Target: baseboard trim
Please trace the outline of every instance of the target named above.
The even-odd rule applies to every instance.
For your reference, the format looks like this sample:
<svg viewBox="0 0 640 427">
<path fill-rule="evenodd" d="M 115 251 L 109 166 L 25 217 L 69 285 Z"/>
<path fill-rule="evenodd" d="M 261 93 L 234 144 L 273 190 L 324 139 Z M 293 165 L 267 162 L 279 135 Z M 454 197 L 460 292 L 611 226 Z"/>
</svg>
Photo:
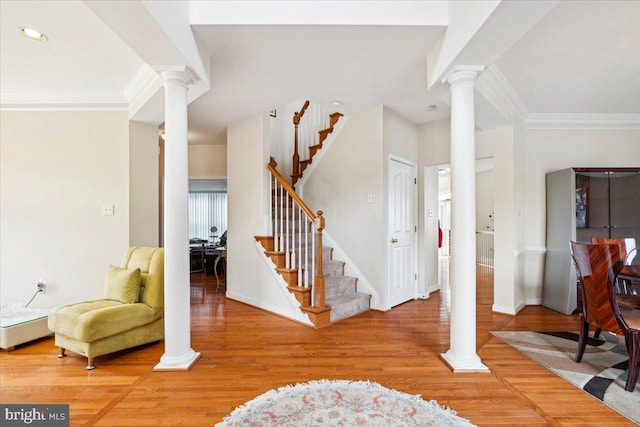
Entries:
<svg viewBox="0 0 640 427">
<path fill-rule="evenodd" d="M 517 307 L 512 307 L 502 306 L 494 304 L 492 307 L 492 312 L 499 314 L 502 314 L 514 316 L 526 306 L 527 305 L 523 302 L 516 306 Z"/>
</svg>

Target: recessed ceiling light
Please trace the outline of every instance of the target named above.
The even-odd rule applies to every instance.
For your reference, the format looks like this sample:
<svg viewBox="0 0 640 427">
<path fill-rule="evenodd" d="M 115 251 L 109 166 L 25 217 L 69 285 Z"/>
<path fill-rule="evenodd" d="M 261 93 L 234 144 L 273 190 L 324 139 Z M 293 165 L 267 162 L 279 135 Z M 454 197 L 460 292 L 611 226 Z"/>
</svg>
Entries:
<svg viewBox="0 0 640 427">
<path fill-rule="evenodd" d="M 333 108 L 337 108 L 336 109 L 341 107 L 342 103 L 339 101 L 333 101 L 331 104 Z"/>
<path fill-rule="evenodd" d="M 40 32 L 36 30 L 30 28 L 24 27 L 20 27 L 17 29 L 20 34 L 31 40 L 36 41 L 43 42 L 48 40 L 47 36 Z"/>
<path fill-rule="evenodd" d="M 437 109 L 437 106 L 435 105 L 431 105 L 426 107 L 425 106 L 425 110 L 428 112 L 429 112 L 433 111 Z"/>
</svg>

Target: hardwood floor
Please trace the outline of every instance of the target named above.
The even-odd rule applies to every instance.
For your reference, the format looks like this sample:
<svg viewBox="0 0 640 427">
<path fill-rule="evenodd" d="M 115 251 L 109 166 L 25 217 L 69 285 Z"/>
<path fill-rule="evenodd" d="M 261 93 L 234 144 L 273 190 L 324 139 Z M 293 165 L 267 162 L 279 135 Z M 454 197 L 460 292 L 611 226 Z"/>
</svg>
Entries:
<svg viewBox="0 0 640 427">
<path fill-rule="evenodd" d="M 58 360 L 52 337 L 17 347 L 13 352 L 0 352 L 0 403 L 70 403 L 71 426 L 178 425 L 213 425 L 239 405 L 273 388 L 316 379 L 370 380 L 403 392 L 422 395 L 425 400 L 435 399 L 478 426 L 621 426 L 634 424 L 491 335 L 490 330 L 577 330 L 577 317 L 563 315 L 539 306 L 528 306 L 515 317 L 492 313 L 492 269 L 478 267 L 477 345 L 479 354 L 491 373 L 453 374 L 438 357 L 449 348 L 448 289 L 431 294 L 430 299 L 410 301 L 387 312 L 369 311 L 319 331 L 224 297 L 223 288 L 216 294 L 214 277 L 194 273 L 191 288 L 192 348 L 203 355 L 189 372 L 152 372 L 164 349 L 161 342 L 96 358 L 97 370 L 85 371 L 86 359 L 72 353 L 66 358 Z"/>
</svg>

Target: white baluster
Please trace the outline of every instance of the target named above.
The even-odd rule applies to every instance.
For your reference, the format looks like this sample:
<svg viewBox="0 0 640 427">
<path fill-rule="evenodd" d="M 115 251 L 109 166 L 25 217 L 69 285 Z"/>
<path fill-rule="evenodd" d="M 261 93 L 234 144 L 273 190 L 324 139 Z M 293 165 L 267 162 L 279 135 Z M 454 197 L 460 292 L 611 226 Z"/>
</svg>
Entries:
<svg viewBox="0 0 640 427">
<path fill-rule="evenodd" d="M 276 177 L 272 175 L 271 176 L 272 179 L 271 184 L 271 190 L 269 196 L 269 218 L 271 218 L 271 222 L 269 224 L 269 230 L 267 230 L 267 235 L 273 236 L 275 232 L 273 224 L 273 220 L 275 217 L 275 213 L 276 215 L 275 209 L 273 209 L 273 188 L 276 182 Z"/>
<path fill-rule="evenodd" d="M 292 236 L 291 255 L 290 268 L 295 270 L 296 266 L 296 244 L 297 240 L 296 223 L 296 212 L 295 208 L 296 204 L 292 199 L 291 210 L 291 230 Z"/>
<path fill-rule="evenodd" d="M 314 292 L 313 290 L 315 286 L 316 268 L 317 265 L 316 260 L 316 235 L 315 224 L 312 228 L 311 241 L 312 241 L 311 270 L 311 280 L 310 278 L 312 291 L 311 293 L 312 297 L 312 306 L 314 306 L 314 297 L 313 299 Z"/>
<path fill-rule="evenodd" d="M 308 231 L 309 227 L 309 223 L 305 224 L 305 249 L 304 272 L 304 287 L 307 288 L 309 287 L 309 279 L 308 275 L 309 269 L 309 261 L 308 263 L 309 251 L 308 240 L 310 239 L 308 238 L 309 234 Z M 308 219 L 305 220 L 308 222 Z"/>
<path fill-rule="evenodd" d="M 302 233 L 304 232 L 303 221 L 303 214 L 302 210 L 298 205 L 298 232 L 300 233 L 300 237 L 298 241 L 298 276 L 297 274 L 298 282 L 298 286 L 302 286 L 302 277 L 303 271 L 300 267 L 302 266 Z"/>
<path fill-rule="evenodd" d="M 320 124 L 322 119 L 322 108 L 321 106 L 317 106 L 314 116 L 314 124 L 313 141 L 313 145 L 317 145 L 319 142 L 319 135 L 318 131 L 322 128 Z"/>
<path fill-rule="evenodd" d="M 278 202 L 278 184 L 277 180 L 274 175 L 273 179 L 275 184 L 272 187 L 272 193 L 271 197 L 272 199 L 271 208 L 273 211 L 272 217 L 273 219 L 273 228 L 274 246 L 274 250 L 277 250 L 278 240 L 278 234 L 279 230 L 278 225 L 278 208 L 277 210 Z"/>
<path fill-rule="evenodd" d="M 286 215 L 285 226 L 285 268 L 289 269 L 291 264 L 290 261 L 290 251 L 291 229 L 291 225 L 289 215 L 290 217 L 289 210 L 289 204 L 290 198 L 288 194 L 289 193 L 285 193 L 285 217 Z"/>
<path fill-rule="evenodd" d="M 311 109 L 309 116 L 309 117 L 305 118 L 307 119 L 307 126 L 308 124 L 307 131 L 306 140 L 308 156 L 310 159 L 310 156 L 309 147 L 313 144 L 312 139 L 312 135 L 314 123 L 313 117 L 314 111 L 313 103 Z"/>
<path fill-rule="evenodd" d="M 280 185 L 279 192 L 280 190 L 279 199 L 280 221 L 280 232 L 279 239 L 278 250 L 280 253 L 283 249 L 283 236 L 284 230 L 283 232 L 284 224 L 283 217 L 284 211 L 283 207 L 284 199 L 283 200 L 284 194 L 284 190 L 282 185 Z"/>
</svg>

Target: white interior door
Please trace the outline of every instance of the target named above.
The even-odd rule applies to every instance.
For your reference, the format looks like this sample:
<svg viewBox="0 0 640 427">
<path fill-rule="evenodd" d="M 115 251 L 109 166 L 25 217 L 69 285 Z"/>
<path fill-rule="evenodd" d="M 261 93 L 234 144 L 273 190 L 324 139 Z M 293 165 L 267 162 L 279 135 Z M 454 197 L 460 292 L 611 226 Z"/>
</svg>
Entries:
<svg viewBox="0 0 640 427">
<path fill-rule="evenodd" d="M 417 297 L 417 193 L 416 166 L 391 157 L 389 161 L 389 195 L 388 199 L 389 233 L 388 269 L 389 273 L 389 301 L 391 307 Z"/>
</svg>

